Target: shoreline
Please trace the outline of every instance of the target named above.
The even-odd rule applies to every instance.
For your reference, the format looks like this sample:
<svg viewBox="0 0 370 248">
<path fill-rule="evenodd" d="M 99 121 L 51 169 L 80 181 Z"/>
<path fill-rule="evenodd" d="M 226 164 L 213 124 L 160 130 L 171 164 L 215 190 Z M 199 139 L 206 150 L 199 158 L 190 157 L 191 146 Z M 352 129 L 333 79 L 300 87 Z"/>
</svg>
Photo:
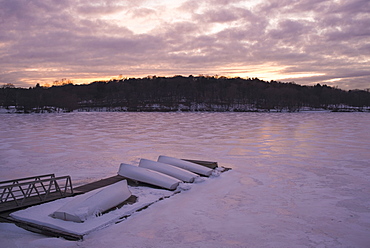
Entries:
<svg viewBox="0 0 370 248">
<path fill-rule="evenodd" d="M 251 113 L 249 112 L 264 113 L 283 113 L 316 112 L 347 112 L 351 113 L 356 112 L 370 112 L 370 107 L 352 107 L 348 106 L 336 108 L 337 107 L 321 108 L 302 108 L 294 111 L 286 109 L 268 109 L 246 108 L 230 108 L 226 109 L 222 108 L 207 108 L 191 109 L 175 108 L 171 109 L 165 108 L 154 108 L 146 107 L 133 109 L 129 109 L 121 107 L 96 107 L 80 108 L 72 110 L 67 110 L 65 109 L 52 107 L 43 109 L 33 109 L 29 110 L 19 109 L 13 106 L 8 108 L 0 107 L 0 114 L 28 114 L 35 113 L 39 114 L 58 113 L 65 113 L 88 112 L 159 112 L 157 113 L 166 112 L 184 112 L 182 113 L 190 112 L 194 113 L 199 112 L 212 112 L 217 113 L 228 112 L 233 113 L 240 112 Z"/>
</svg>

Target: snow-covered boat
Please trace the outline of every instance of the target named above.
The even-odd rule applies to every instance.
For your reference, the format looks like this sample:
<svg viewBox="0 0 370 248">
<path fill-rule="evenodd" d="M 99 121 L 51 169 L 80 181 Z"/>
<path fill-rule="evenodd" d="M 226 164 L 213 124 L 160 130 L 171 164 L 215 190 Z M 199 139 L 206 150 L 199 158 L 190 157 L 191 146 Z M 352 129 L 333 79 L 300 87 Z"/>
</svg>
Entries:
<svg viewBox="0 0 370 248">
<path fill-rule="evenodd" d="M 183 160 L 171 157 L 160 155 L 158 158 L 158 162 L 159 162 L 172 165 L 178 167 L 192 172 L 203 176 L 207 176 L 207 177 L 211 175 L 213 170 L 212 169 L 198 164 Z"/>
<path fill-rule="evenodd" d="M 184 182 L 188 182 L 190 183 L 194 182 L 195 178 L 199 177 L 199 175 L 189 171 L 172 165 L 154 161 L 146 159 L 141 159 L 139 165 L 139 167 L 141 167 L 156 171 L 173 177 L 178 179 Z"/>
<path fill-rule="evenodd" d="M 118 205 L 128 199 L 132 195 L 128 187 L 126 180 L 122 180 L 103 189 L 93 194 L 86 194 L 74 197 L 72 201 L 70 201 L 61 207 L 52 214 L 52 217 L 68 221 L 80 222 L 84 222 L 88 218 L 92 216 L 97 215 L 106 211 Z"/>
<path fill-rule="evenodd" d="M 118 174 L 129 179 L 135 180 L 141 182 L 153 185 L 167 189 L 171 190 L 175 190 L 181 181 L 179 179 L 166 175 L 162 173 L 141 167 L 123 163 L 121 163 L 119 169 Z"/>
</svg>

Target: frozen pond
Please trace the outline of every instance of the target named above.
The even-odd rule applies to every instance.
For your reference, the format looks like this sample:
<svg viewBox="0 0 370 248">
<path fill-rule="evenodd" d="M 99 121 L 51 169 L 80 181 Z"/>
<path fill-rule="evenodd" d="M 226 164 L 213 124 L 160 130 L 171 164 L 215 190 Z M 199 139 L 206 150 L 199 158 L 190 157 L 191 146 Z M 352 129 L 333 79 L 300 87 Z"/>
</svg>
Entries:
<svg viewBox="0 0 370 248">
<path fill-rule="evenodd" d="M 151 208 L 134 218 L 90 235 L 85 241 L 78 243 L 59 240 L 62 246 L 112 246 L 126 240 L 128 247 L 191 247 L 367 247 L 370 242 L 370 145 L 370 115 L 366 113 L 328 113 L 324 112 L 302 113 L 126 113 L 90 112 L 90 113 L 32 114 L 28 115 L 0 114 L 0 180 L 4 180 L 41 174 L 54 173 L 58 176 L 70 175 L 75 186 L 116 174 L 120 163 L 138 164 L 140 158 L 156 160 L 159 154 L 182 158 L 217 161 L 219 165 L 234 168 L 231 172 L 206 185 L 201 185 L 199 192 L 192 191 L 169 200 L 169 204 Z M 20 232 L 23 239 L 16 241 L 33 246 L 47 245 L 46 237 Z M 0 238 L 14 244 L 5 231 L 14 232 L 8 225 L 2 224 Z M 112 237 L 119 225 L 125 231 L 129 224 L 131 232 L 123 232 L 117 237 Z M 195 201 L 190 195 L 203 198 Z M 203 190 L 207 198 L 198 195 Z M 176 217 L 180 211 L 185 217 Z M 167 210 L 167 214 L 162 213 L 163 208 Z"/>
</svg>

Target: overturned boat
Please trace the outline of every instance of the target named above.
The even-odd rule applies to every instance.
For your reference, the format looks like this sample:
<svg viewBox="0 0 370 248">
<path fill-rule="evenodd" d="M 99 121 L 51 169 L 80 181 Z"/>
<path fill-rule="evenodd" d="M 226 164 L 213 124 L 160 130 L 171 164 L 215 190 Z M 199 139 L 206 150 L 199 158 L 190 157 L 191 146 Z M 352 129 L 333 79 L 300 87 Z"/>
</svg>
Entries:
<svg viewBox="0 0 370 248">
<path fill-rule="evenodd" d="M 203 166 L 199 164 L 180 159 L 166 156 L 164 156 L 162 155 L 158 157 L 158 162 L 169 164 L 186 170 L 196 173 L 203 176 L 209 177 L 212 173 L 213 169 Z"/>
<path fill-rule="evenodd" d="M 154 161 L 146 159 L 141 159 L 139 165 L 139 167 L 141 167 L 156 171 L 167 175 L 178 179 L 184 182 L 190 183 L 194 182 L 194 181 L 199 175 L 189 171 L 172 165 Z"/>
<path fill-rule="evenodd" d="M 171 190 L 175 190 L 181 181 L 180 180 L 162 173 L 161 173 L 141 167 L 123 163 L 121 163 L 119 169 L 118 174 L 124 177 L 141 182 L 146 183 L 167 189 Z"/>
<path fill-rule="evenodd" d="M 55 218 L 68 221 L 79 222 L 83 222 L 89 218 L 100 215 L 102 213 L 120 204 L 128 199 L 132 195 L 128 187 L 126 180 L 122 180 L 103 189 L 93 194 L 86 194 L 77 196 L 54 212 L 51 216 Z"/>
</svg>

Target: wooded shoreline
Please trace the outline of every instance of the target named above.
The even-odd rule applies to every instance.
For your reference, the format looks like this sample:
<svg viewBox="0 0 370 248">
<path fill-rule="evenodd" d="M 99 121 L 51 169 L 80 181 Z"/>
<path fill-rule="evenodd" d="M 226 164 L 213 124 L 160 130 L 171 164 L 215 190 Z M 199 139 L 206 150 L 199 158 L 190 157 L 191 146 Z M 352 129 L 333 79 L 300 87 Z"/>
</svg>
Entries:
<svg viewBox="0 0 370 248">
<path fill-rule="evenodd" d="M 0 87 L 0 106 L 5 112 L 28 113 L 34 112 L 38 113 L 84 111 L 118 111 L 141 112 L 202 111 L 225 112 L 296 112 L 306 110 L 322 110 L 351 112 L 355 111 L 368 112 L 370 108 L 370 92 L 363 90 L 352 90 L 346 91 L 325 85 L 303 86 L 291 82 L 287 83 L 272 81 L 268 82 L 255 78 L 244 79 L 240 78 L 235 78 L 200 76 L 185 76 L 163 77 L 149 76 L 144 78 L 114 79 L 107 81 L 100 81 L 82 85 L 75 85 L 69 82 L 67 84 L 49 87 L 43 87 L 38 84 L 27 89 L 23 88 L 17 88 L 8 84 Z"/>
</svg>

